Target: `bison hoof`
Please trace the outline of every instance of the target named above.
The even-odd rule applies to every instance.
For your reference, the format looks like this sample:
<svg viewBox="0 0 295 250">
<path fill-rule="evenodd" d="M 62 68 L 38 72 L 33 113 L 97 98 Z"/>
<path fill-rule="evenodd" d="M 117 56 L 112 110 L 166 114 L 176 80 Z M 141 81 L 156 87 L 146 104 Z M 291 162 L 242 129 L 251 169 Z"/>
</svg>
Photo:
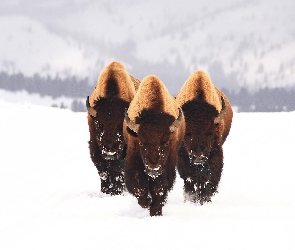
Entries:
<svg viewBox="0 0 295 250">
<path fill-rule="evenodd" d="M 102 181 L 101 184 L 101 192 L 103 193 L 113 195 L 111 196 L 117 195 L 121 195 L 124 191 L 124 183 L 111 183 Z"/>
<path fill-rule="evenodd" d="M 150 211 L 150 216 L 162 216 L 162 208 L 152 208 L 151 206 Z"/>
<path fill-rule="evenodd" d="M 112 189 L 106 188 L 102 188 L 101 191 L 103 193 L 112 195 L 112 196 L 116 195 L 120 195 L 122 194 L 124 190 L 122 188 Z"/>
<path fill-rule="evenodd" d="M 151 198 L 149 197 L 139 197 L 138 200 L 138 204 L 143 208 L 148 208 L 150 206 L 151 202 Z"/>
<path fill-rule="evenodd" d="M 184 202 L 188 201 L 194 203 L 196 203 L 197 197 L 195 192 L 184 192 Z"/>
<path fill-rule="evenodd" d="M 198 200 L 198 201 L 200 205 L 205 205 L 203 204 L 208 203 L 212 202 L 211 199 L 211 197 L 200 197 Z"/>
<path fill-rule="evenodd" d="M 202 185 L 199 185 L 197 192 L 197 200 L 202 206 L 205 203 L 213 202 L 211 200 L 211 197 L 217 193 L 216 189 L 217 188 L 210 183 L 208 182 Z"/>
</svg>

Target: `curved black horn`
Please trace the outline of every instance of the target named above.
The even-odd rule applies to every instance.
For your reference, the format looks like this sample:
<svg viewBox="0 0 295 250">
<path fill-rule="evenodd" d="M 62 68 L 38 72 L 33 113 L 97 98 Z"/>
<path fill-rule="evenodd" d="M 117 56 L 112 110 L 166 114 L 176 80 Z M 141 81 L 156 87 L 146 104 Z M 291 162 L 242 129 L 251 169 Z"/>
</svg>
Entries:
<svg viewBox="0 0 295 250">
<path fill-rule="evenodd" d="M 226 105 L 223 97 L 221 95 L 222 107 L 222 108 L 219 114 L 214 120 L 214 124 L 219 124 L 224 117 L 225 117 L 226 111 Z"/>
<path fill-rule="evenodd" d="M 136 133 L 138 133 L 139 127 L 140 125 L 136 123 L 131 121 L 128 115 L 128 114 L 127 110 L 128 111 L 126 108 L 125 113 L 125 120 L 127 125 L 130 129 Z"/>
<path fill-rule="evenodd" d="M 97 112 L 94 108 L 90 106 L 89 100 L 89 96 L 87 96 L 86 105 L 88 113 L 93 117 L 96 117 L 97 113 Z"/>
<path fill-rule="evenodd" d="M 171 133 L 172 133 L 180 126 L 182 119 L 182 112 L 181 108 L 178 108 L 179 112 L 178 118 L 171 124 L 169 128 Z"/>
</svg>

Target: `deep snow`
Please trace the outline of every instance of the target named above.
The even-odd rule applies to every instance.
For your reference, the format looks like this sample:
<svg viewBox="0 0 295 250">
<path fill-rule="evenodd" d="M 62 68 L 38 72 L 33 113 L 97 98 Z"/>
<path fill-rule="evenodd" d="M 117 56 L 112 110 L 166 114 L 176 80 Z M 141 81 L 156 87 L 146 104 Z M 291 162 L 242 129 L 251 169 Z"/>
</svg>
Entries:
<svg viewBox="0 0 295 250">
<path fill-rule="evenodd" d="M 90 159 L 88 149 L 88 129 L 85 113 L 74 113 L 70 111 L 22 104 L 10 104 L 0 100 L 0 148 L 1 152 L 0 163 L 0 249 L 7 249 L 228 249 L 295 249 L 294 193 L 295 189 L 294 174 L 294 164 L 295 112 L 283 113 L 235 113 L 231 132 L 224 146 L 224 169 L 218 193 L 212 198 L 213 202 L 202 206 L 183 202 L 182 191 L 182 180 L 177 178 L 173 191 L 169 193 L 168 201 L 163 209 L 163 217 L 150 217 L 148 211 L 139 207 L 135 198 L 127 193 L 122 196 L 111 197 L 100 192 L 98 174 Z"/>
</svg>

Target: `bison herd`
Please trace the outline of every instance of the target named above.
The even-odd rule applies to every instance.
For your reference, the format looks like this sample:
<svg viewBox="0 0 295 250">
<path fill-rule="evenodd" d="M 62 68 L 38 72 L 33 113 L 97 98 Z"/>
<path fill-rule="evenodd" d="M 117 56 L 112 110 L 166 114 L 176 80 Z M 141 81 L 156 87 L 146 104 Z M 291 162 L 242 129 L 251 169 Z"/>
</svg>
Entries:
<svg viewBox="0 0 295 250">
<path fill-rule="evenodd" d="M 162 208 L 166 202 L 168 193 L 173 187 L 177 170 L 184 183 L 184 199 L 202 205 L 207 202 L 211 202 L 211 198 L 217 191 L 223 168 L 223 151 L 222 146 L 230 131 L 233 113 L 229 101 L 221 91 L 213 85 L 209 76 L 206 72 L 199 70 L 194 72 L 188 79 L 175 97 L 171 96 L 164 84 L 156 75 L 147 76 L 141 81 L 130 75 L 120 62 L 112 62 L 101 73 L 92 95 L 86 101 L 90 137 L 89 144 L 90 156 L 99 174 L 101 183 L 101 192 L 112 195 L 120 195 L 126 190 L 137 198 L 139 205 L 144 208 L 148 208 L 151 216 L 162 215 Z"/>
</svg>

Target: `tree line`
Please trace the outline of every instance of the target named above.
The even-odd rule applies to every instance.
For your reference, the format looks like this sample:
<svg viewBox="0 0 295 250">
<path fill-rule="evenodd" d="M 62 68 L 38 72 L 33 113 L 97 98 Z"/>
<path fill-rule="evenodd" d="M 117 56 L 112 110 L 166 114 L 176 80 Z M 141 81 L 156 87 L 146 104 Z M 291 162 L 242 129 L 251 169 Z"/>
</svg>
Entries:
<svg viewBox="0 0 295 250">
<path fill-rule="evenodd" d="M 64 96 L 74 99 L 70 107 L 60 106 L 60 108 L 69 108 L 75 112 L 84 111 L 86 110 L 85 103 L 78 100 L 80 98 L 84 98 L 93 92 L 93 86 L 89 85 L 89 78 L 77 79 L 75 76 L 62 79 L 58 75 L 54 78 L 49 76 L 45 77 L 41 77 L 38 73 L 31 77 L 29 76 L 25 76 L 21 73 L 14 74 L 10 75 L 5 72 L 0 72 L 0 89 L 8 90 L 13 92 L 25 90 L 30 94 L 36 93 L 42 96 L 51 96 L 53 99 Z M 246 88 L 242 88 L 237 92 L 222 88 L 221 90 L 226 94 L 232 105 L 236 107 L 239 112 L 270 112 L 291 111 L 295 111 L 295 88 L 270 88 L 266 87 L 255 92 L 251 92 Z"/>
<path fill-rule="evenodd" d="M 284 88 L 280 87 L 272 88 L 265 87 L 258 90 L 254 92 L 250 92 L 247 88 L 242 88 L 237 92 L 231 92 L 223 88 L 222 91 L 226 94 L 232 105 L 237 107 L 239 112 L 274 112 L 291 111 L 295 111 L 295 88 Z"/>
<path fill-rule="evenodd" d="M 88 96 L 92 91 L 93 87 L 89 86 L 88 82 L 88 78 L 80 79 L 78 80 L 75 76 L 68 78 L 61 79 L 57 74 L 55 78 L 49 76 L 45 77 L 41 77 L 38 73 L 31 77 L 29 76 L 25 76 L 21 73 L 10 75 L 5 72 L 0 72 L 0 88 L 14 92 L 24 90 L 31 94 L 33 93 L 37 93 L 43 96 L 47 95 L 56 98 L 63 96 L 75 98 Z"/>
<path fill-rule="evenodd" d="M 75 76 L 61 79 L 57 74 L 54 78 L 49 76 L 45 77 L 42 77 L 38 74 L 34 74 L 34 76 L 25 76 L 24 74 L 20 73 L 10 75 L 5 72 L 0 72 L 0 89 L 2 89 L 14 92 L 23 90 L 31 94 L 39 94 L 41 97 L 46 96 L 50 96 L 54 99 L 61 97 L 68 97 L 74 99 L 70 107 L 65 106 L 62 102 L 60 106 L 58 106 L 55 104 L 51 105 L 54 107 L 63 108 L 69 108 L 75 112 L 84 111 L 86 110 L 85 104 L 78 100 L 78 98 L 85 98 L 93 91 L 93 87 L 89 85 L 89 81 L 88 78 L 81 79 L 77 79 Z"/>
</svg>

